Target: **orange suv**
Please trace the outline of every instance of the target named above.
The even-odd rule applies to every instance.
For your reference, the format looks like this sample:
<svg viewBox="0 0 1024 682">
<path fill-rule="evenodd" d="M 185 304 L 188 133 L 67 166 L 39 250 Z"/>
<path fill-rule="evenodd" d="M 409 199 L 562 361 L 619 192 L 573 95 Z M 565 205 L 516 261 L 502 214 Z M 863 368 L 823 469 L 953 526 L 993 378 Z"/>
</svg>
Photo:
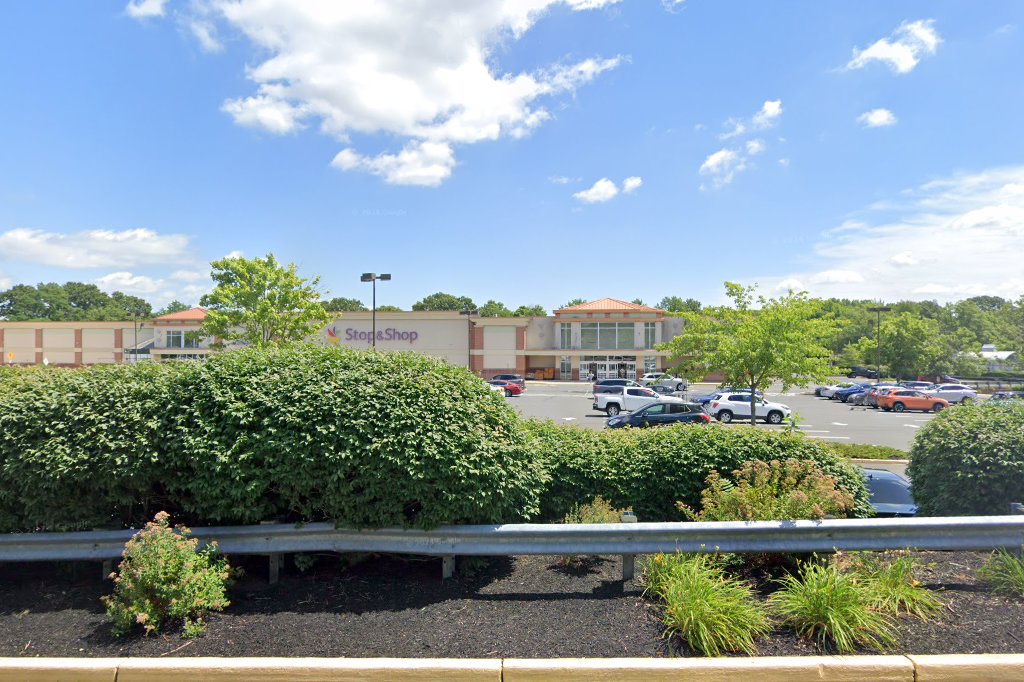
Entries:
<svg viewBox="0 0 1024 682">
<path fill-rule="evenodd" d="M 879 407 L 886 411 L 902 412 L 906 410 L 917 410 L 938 412 L 948 407 L 949 403 L 944 399 L 930 396 L 920 391 L 909 389 L 899 389 L 890 391 L 885 395 L 880 394 L 877 399 Z"/>
</svg>

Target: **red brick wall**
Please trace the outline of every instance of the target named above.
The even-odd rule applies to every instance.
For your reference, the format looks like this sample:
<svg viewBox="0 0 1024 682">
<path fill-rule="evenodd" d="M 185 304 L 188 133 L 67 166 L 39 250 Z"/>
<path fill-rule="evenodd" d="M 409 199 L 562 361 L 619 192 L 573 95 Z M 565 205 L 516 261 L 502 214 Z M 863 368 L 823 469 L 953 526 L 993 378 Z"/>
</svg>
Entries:
<svg viewBox="0 0 1024 682">
<path fill-rule="evenodd" d="M 119 363 L 123 362 L 123 330 L 119 329 L 114 329 L 114 348 L 115 346 L 114 359 L 115 363 Z"/>
<path fill-rule="evenodd" d="M 35 329 L 35 344 L 36 348 L 43 348 L 43 329 Z M 35 360 L 36 364 L 41 364 L 43 360 L 43 352 L 44 351 L 40 350 L 35 353 Z"/>
</svg>

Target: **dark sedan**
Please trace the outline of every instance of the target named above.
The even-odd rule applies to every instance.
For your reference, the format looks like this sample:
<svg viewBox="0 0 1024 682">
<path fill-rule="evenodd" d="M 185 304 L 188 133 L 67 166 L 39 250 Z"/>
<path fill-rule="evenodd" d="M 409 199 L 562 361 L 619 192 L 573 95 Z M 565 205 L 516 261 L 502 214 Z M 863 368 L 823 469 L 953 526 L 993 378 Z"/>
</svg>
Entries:
<svg viewBox="0 0 1024 682">
<path fill-rule="evenodd" d="M 694 403 L 654 402 L 627 414 L 620 414 L 607 420 L 607 428 L 619 428 L 630 426 L 639 428 L 680 423 L 691 423 L 706 424 L 711 421 L 709 415 L 705 413 L 700 405 Z"/>
<path fill-rule="evenodd" d="M 918 508 L 912 496 L 910 483 L 906 478 L 888 470 L 872 468 L 861 468 L 871 497 L 870 502 L 878 517 L 908 517 L 915 516 Z"/>
</svg>

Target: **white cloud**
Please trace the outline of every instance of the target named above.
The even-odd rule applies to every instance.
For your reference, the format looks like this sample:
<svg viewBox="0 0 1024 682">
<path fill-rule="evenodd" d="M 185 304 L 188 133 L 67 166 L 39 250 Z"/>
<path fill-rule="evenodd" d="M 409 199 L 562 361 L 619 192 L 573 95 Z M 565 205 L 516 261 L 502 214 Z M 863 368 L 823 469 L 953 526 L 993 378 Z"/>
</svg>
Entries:
<svg viewBox="0 0 1024 682">
<path fill-rule="evenodd" d="M 208 276 L 208 274 L 203 272 L 182 270 L 179 270 L 172 273 L 168 279 L 186 282 L 194 282 Z"/>
<path fill-rule="evenodd" d="M 548 178 L 548 181 L 554 184 L 563 185 L 570 184 L 575 182 L 579 182 L 582 178 L 570 178 L 566 176 L 552 176 Z"/>
<path fill-rule="evenodd" d="M 244 252 L 240 250 L 234 250 L 222 257 L 226 259 L 233 258 L 244 258 Z"/>
<path fill-rule="evenodd" d="M 383 154 L 373 157 L 362 156 L 350 148 L 344 149 L 335 156 L 330 165 L 343 170 L 361 169 L 382 177 L 390 184 L 436 187 L 449 177 L 456 163 L 451 145 L 444 143 L 410 141 L 398 155 Z"/>
<path fill-rule="evenodd" d="M 120 291 L 124 293 L 143 296 L 152 294 L 161 288 L 162 282 L 147 276 L 135 275 L 130 272 L 119 271 L 107 274 L 94 280 L 95 284 L 102 290 L 106 292 Z"/>
<path fill-rule="evenodd" d="M 204 282 L 199 281 L 205 274 L 186 271 L 177 271 L 167 278 L 153 277 L 125 271 L 116 271 L 97 278 L 92 282 L 102 290 L 108 293 L 119 291 L 144 298 L 156 308 L 160 308 L 175 299 L 190 304 L 196 304 L 202 296 L 212 290 L 212 281 L 208 279 Z M 182 286 L 181 282 L 189 282 Z"/>
<path fill-rule="evenodd" d="M 283 135 L 316 125 L 320 132 L 346 144 L 331 164 L 340 170 L 370 172 L 394 184 L 437 186 L 450 176 L 455 166 L 455 146 L 526 135 L 552 117 L 545 105 L 553 97 L 570 93 L 621 63 L 622 58 L 590 58 L 575 62 L 552 63 L 528 72 L 502 71 L 499 58 L 510 43 L 519 39 L 555 5 L 564 4 L 574 11 L 595 10 L 615 4 L 619 0 L 541 0 L 469 3 L 458 0 L 417 3 L 294 2 L 290 0 L 239 0 L 191 3 L 180 18 L 208 51 L 222 49 L 216 34 L 219 24 L 246 37 L 255 48 L 255 58 L 245 74 L 254 84 L 254 92 L 225 101 L 221 108 L 239 124 Z M 356 136 L 399 141 L 402 150 L 366 151 Z"/>
<path fill-rule="evenodd" d="M 602 178 L 595 182 L 593 186 L 588 189 L 573 194 L 573 197 L 585 203 L 596 203 L 608 201 L 618 195 L 619 190 L 615 183 L 607 178 Z"/>
<path fill-rule="evenodd" d="M 859 69 L 874 61 L 885 63 L 890 69 L 899 74 L 905 74 L 913 70 L 924 56 L 934 54 L 941 39 L 934 28 L 934 19 L 902 23 L 889 38 L 882 38 L 863 50 L 854 49 L 852 58 L 846 65 L 847 70 Z"/>
<path fill-rule="evenodd" d="M 178 234 L 162 235 L 147 229 L 137 229 L 121 231 L 93 230 L 67 234 L 20 228 L 0 234 L 0 260 L 14 260 L 43 265 L 73 268 L 128 267 L 149 264 L 163 264 L 188 260 L 187 253 L 189 237 Z"/>
<path fill-rule="evenodd" d="M 857 220 L 849 220 L 826 233 L 809 256 L 823 269 L 813 272 L 792 272 L 779 275 L 777 287 L 792 279 L 808 283 L 814 295 L 889 300 L 925 296 L 948 300 L 983 294 L 1015 298 L 1024 293 L 1024 195 L 1012 189 L 1024 185 L 1024 166 L 991 169 L 934 181 L 863 209 Z M 770 288 L 773 278 L 760 278 Z"/>
<path fill-rule="evenodd" d="M 885 127 L 895 125 L 899 119 L 889 110 L 882 108 L 877 108 L 861 114 L 857 119 L 857 122 L 869 128 Z"/>
<path fill-rule="evenodd" d="M 765 101 L 761 109 L 753 118 L 753 124 L 758 128 L 767 128 L 772 127 L 776 123 L 783 112 L 780 99 Z"/>
<path fill-rule="evenodd" d="M 779 165 L 784 167 L 788 167 L 790 164 L 790 159 L 788 158 L 780 158 L 778 161 Z"/>
<path fill-rule="evenodd" d="M 623 185 L 622 189 L 623 193 L 631 193 L 642 186 L 643 182 L 642 178 L 638 176 L 627 177 L 623 182 Z"/>
<path fill-rule="evenodd" d="M 12 279 L 4 275 L 0 274 L 0 290 L 4 290 L 9 289 L 12 285 Z"/>
<path fill-rule="evenodd" d="M 169 0 L 131 0 L 125 8 L 125 12 L 132 18 L 141 20 L 149 18 L 162 17 L 165 15 L 165 6 Z"/>
<path fill-rule="evenodd" d="M 761 153 L 766 149 L 764 142 L 758 138 L 754 140 L 748 140 L 746 144 L 746 151 L 749 156 L 753 156 Z"/>
<path fill-rule="evenodd" d="M 746 132 L 746 125 L 741 121 L 731 118 L 722 125 L 727 127 L 726 131 L 719 135 L 719 139 L 725 140 L 742 135 Z"/>
<path fill-rule="evenodd" d="M 735 151 L 724 148 L 707 156 L 699 170 L 700 175 L 711 176 L 715 188 L 719 188 L 732 182 L 736 174 L 746 169 L 745 159 Z"/>
<path fill-rule="evenodd" d="M 778 282 L 774 287 L 775 291 L 789 291 L 787 290 L 801 291 L 805 290 L 804 284 L 800 279 L 794 278 L 787 278 Z"/>
</svg>

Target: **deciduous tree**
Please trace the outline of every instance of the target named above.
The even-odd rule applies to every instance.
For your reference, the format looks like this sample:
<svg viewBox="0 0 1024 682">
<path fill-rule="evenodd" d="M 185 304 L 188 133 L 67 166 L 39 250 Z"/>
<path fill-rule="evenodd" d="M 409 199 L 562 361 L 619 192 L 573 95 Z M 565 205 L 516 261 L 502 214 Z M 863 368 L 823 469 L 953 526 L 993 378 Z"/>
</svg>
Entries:
<svg viewBox="0 0 1024 682">
<path fill-rule="evenodd" d="M 412 310 L 417 311 L 463 311 L 476 310 L 477 307 L 471 298 L 464 296 L 458 297 L 447 293 L 439 292 L 425 297 L 412 306 Z"/>
</svg>

